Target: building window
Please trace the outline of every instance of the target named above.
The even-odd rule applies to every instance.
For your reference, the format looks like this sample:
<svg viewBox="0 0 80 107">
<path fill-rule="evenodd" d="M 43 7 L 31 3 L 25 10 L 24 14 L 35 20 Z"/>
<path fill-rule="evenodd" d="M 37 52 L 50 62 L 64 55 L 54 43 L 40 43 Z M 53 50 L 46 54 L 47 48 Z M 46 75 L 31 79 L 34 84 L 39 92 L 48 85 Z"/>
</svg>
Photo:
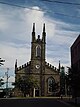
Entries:
<svg viewBox="0 0 80 107">
<path fill-rule="evenodd" d="M 50 77 L 52 78 L 48 78 L 48 92 L 53 92 L 54 90 L 54 85 L 55 81 L 54 78 Z"/>
<path fill-rule="evenodd" d="M 36 46 L 36 55 L 37 57 L 41 57 L 41 47 L 40 46 Z"/>
</svg>

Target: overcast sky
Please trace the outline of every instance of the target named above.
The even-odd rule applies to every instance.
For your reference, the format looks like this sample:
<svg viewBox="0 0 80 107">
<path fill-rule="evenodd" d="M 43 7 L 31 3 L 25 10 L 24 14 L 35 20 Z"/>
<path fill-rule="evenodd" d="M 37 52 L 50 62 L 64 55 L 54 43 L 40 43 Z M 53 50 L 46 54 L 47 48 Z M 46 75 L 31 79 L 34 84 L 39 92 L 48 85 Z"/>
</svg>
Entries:
<svg viewBox="0 0 80 107">
<path fill-rule="evenodd" d="M 9 68 L 9 75 L 14 75 L 14 65 L 17 58 L 18 62 L 18 66 L 19 66 L 26 63 L 30 61 L 31 55 L 31 40 L 32 34 L 31 36 L 32 28 L 32 24 L 35 23 L 36 25 L 36 36 L 40 34 L 42 38 L 42 31 L 43 23 L 45 23 L 46 27 L 46 61 L 54 66 L 56 66 L 58 69 L 59 59 L 62 65 L 66 67 L 67 66 L 71 66 L 70 61 L 70 48 L 72 44 L 78 36 L 79 35 L 80 27 L 80 1 L 78 0 L 70 0 L 64 1 L 66 0 L 60 0 L 63 3 L 55 2 L 54 1 L 54 0 L 0 0 L 0 57 L 5 60 L 4 66 L 0 67 L 0 76 L 4 75 L 4 71 L 5 72 L 8 70 L 5 68 Z M 11 77 L 12 81 L 15 79 Z M 56 1 L 60 1 L 58 0 L 56 0 Z M 68 2 L 70 3 L 65 3 Z M 17 6 L 12 6 L 15 5 Z"/>
</svg>

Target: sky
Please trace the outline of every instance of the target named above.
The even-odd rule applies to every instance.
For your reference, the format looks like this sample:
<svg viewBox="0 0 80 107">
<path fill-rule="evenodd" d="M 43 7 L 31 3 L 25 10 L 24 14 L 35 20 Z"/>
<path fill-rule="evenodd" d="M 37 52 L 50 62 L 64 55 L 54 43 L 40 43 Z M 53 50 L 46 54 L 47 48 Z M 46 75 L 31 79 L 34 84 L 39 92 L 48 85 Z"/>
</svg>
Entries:
<svg viewBox="0 0 80 107">
<path fill-rule="evenodd" d="M 42 38 L 42 31 L 43 25 L 45 22 L 46 28 L 46 61 L 54 66 L 58 68 L 59 63 L 59 59 L 61 63 L 61 66 L 65 66 L 64 67 L 68 66 L 70 67 L 71 65 L 70 48 L 73 43 L 78 36 L 80 32 L 80 1 L 78 0 L 72 1 L 74 0 L 67 0 L 67 2 L 64 0 L 59 0 L 63 3 L 53 1 L 60 1 L 58 0 L 0 0 L 0 57 L 5 60 L 4 66 L 0 66 L 0 77 L 5 79 L 4 80 L 6 83 L 6 77 L 5 73 L 7 70 L 7 68 L 9 68 L 8 72 L 10 77 L 9 80 L 9 82 L 11 82 L 15 81 L 14 76 L 14 67 L 16 59 L 18 60 L 18 66 L 20 66 L 30 61 L 31 57 L 31 46 L 32 34 L 31 36 L 32 30 L 32 26 L 34 22 L 36 26 L 36 38 L 37 36 L 37 35 L 41 35 Z"/>
</svg>

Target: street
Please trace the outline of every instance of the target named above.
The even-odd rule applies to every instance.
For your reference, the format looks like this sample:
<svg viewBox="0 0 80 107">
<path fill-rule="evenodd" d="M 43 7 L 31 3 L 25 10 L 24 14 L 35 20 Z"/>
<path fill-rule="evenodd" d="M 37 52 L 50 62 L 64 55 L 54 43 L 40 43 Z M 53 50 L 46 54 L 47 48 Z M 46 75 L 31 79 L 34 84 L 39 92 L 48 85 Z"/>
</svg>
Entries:
<svg viewBox="0 0 80 107">
<path fill-rule="evenodd" d="M 0 107 L 69 107 L 69 105 L 63 102 L 56 99 L 51 99 L 53 98 L 49 99 L 51 98 L 27 98 L 25 99 L 21 98 L 23 99 L 19 99 L 13 98 L 15 99 L 0 99 Z M 71 107 L 71 106 L 70 105 L 70 107 Z"/>
</svg>

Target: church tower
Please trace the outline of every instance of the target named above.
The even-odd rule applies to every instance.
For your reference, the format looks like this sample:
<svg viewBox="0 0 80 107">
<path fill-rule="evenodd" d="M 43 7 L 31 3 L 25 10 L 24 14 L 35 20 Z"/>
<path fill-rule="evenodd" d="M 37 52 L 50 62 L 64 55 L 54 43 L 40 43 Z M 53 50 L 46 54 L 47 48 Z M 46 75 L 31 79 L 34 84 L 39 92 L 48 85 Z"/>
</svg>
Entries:
<svg viewBox="0 0 80 107">
<path fill-rule="evenodd" d="M 40 39 L 40 35 L 39 34 L 37 38 L 36 39 L 35 28 L 35 23 L 33 23 L 33 27 L 32 36 L 31 49 L 31 64 L 32 72 L 36 73 L 34 72 L 41 73 L 41 68 L 43 73 L 44 71 L 44 70 L 43 67 L 44 69 L 43 65 L 45 65 L 45 47 L 46 41 L 45 43 L 46 38 L 45 25 L 45 23 L 43 26 L 42 39 Z"/>
<path fill-rule="evenodd" d="M 43 84 L 44 80 L 43 77 L 44 79 L 43 75 L 45 72 L 45 51 L 46 39 L 45 24 L 43 25 L 42 38 L 43 39 L 40 39 L 40 35 L 36 36 L 38 37 L 36 39 L 35 28 L 35 23 L 33 23 L 32 39 L 31 46 L 31 70 L 32 74 L 34 74 L 35 76 L 35 73 L 41 85 L 40 88 L 41 86 L 41 90 L 45 89 L 42 87 L 42 82 Z M 41 92 L 41 97 L 42 95 L 42 90 Z"/>
<path fill-rule="evenodd" d="M 51 63 L 46 62 L 46 38 L 45 23 L 43 25 L 41 38 L 40 35 L 36 36 L 35 29 L 35 23 L 33 23 L 32 32 L 31 50 L 31 57 L 30 61 L 18 67 L 17 66 L 17 61 L 16 59 L 15 66 L 15 83 L 20 77 L 23 81 L 24 78 L 24 81 L 27 77 L 32 76 L 34 80 L 38 81 L 37 82 L 37 85 L 31 88 L 29 93 L 28 94 L 31 96 L 47 96 L 58 95 L 60 89 L 61 88 L 57 88 L 55 91 L 55 84 L 59 85 L 57 86 L 59 87 L 60 83 L 60 77 L 59 73 L 60 67 L 60 61 L 59 64 L 59 69 L 58 69 L 50 64 Z M 20 87 L 15 87 L 15 95 L 20 96 L 20 92 L 21 94 L 22 95 L 23 95 L 23 91 L 22 93 Z M 25 94 L 27 95 L 27 93 Z"/>
</svg>

